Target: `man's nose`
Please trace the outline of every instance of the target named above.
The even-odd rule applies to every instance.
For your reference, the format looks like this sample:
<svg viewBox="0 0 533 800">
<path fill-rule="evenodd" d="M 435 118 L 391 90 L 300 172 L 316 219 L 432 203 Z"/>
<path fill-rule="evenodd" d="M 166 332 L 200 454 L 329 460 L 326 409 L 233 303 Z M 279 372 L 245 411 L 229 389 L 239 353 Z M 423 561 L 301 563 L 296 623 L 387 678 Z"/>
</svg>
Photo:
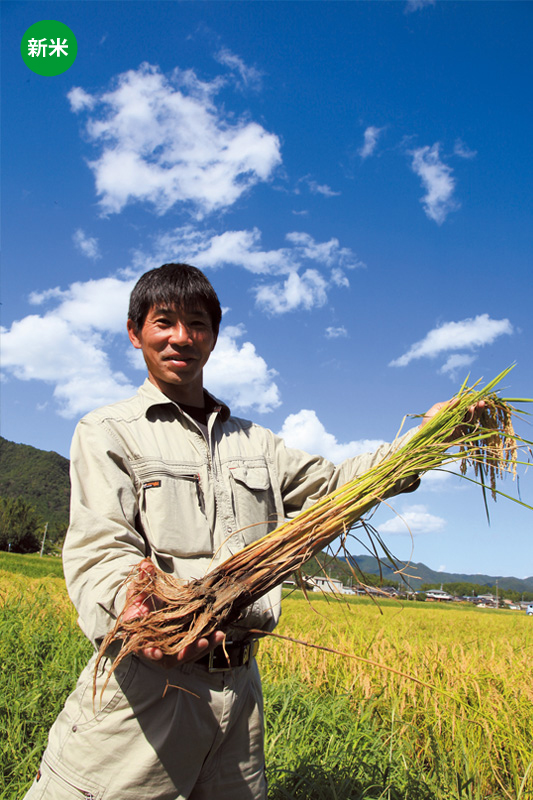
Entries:
<svg viewBox="0 0 533 800">
<path fill-rule="evenodd" d="M 170 342 L 176 344 L 188 344 L 192 341 L 189 329 L 187 325 L 181 322 L 177 322 L 171 329 Z"/>
</svg>

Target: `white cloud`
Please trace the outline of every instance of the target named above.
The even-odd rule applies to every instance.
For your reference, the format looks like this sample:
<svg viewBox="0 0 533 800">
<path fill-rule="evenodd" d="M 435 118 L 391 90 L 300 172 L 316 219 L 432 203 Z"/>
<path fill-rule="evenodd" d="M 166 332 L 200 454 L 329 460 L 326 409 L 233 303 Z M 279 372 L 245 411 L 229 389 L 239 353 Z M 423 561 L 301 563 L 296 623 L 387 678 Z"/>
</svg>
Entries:
<svg viewBox="0 0 533 800">
<path fill-rule="evenodd" d="M 83 110 L 89 110 L 93 108 L 96 102 L 95 98 L 90 95 L 81 88 L 79 87 L 75 87 L 68 93 L 68 97 L 72 110 L 76 113 Z"/>
<path fill-rule="evenodd" d="M 31 292 L 28 299 L 31 305 L 41 305 L 49 300 L 59 298 L 63 296 L 63 290 L 60 289 L 60 287 L 56 287 L 38 292 Z"/>
<path fill-rule="evenodd" d="M 346 458 L 369 452 L 373 452 L 382 444 L 384 440 L 365 440 L 353 441 L 345 444 L 339 443 L 334 435 L 327 432 L 325 428 L 318 418 L 314 410 L 303 409 L 296 414 L 292 414 L 287 417 L 279 434 L 289 447 L 297 448 L 312 454 L 319 454 L 338 464 Z"/>
<path fill-rule="evenodd" d="M 95 238 L 87 236 L 82 229 L 77 229 L 73 235 L 73 242 L 77 249 L 84 255 L 92 260 L 96 260 L 102 257 L 100 255 L 98 240 Z"/>
<path fill-rule="evenodd" d="M 277 314 L 282 314 L 302 308 L 306 310 L 323 306 L 327 299 L 327 282 L 317 270 L 308 269 L 301 275 L 295 272 L 291 273 L 285 281 L 259 287 L 255 291 L 257 305 L 268 313 Z"/>
<path fill-rule="evenodd" d="M 464 482 L 458 485 L 458 477 L 460 473 L 459 462 L 447 466 L 446 470 L 434 469 L 424 473 L 421 477 L 421 482 L 418 494 L 422 491 L 436 492 L 438 493 L 444 490 L 453 489 L 454 493 L 460 488 L 464 488 Z"/>
<path fill-rule="evenodd" d="M 374 153 L 377 143 L 378 137 L 385 128 L 378 128 L 374 126 L 368 126 L 364 133 L 364 144 L 358 151 L 361 158 L 365 159 Z"/>
<path fill-rule="evenodd" d="M 141 371 L 146 374 L 146 366 L 144 358 L 141 350 L 132 348 L 129 340 L 125 348 L 124 353 L 126 359 L 128 363 L 133 369 Z"/>
<path fill-rule="evenodd" d="M 59 304 L 47 314 L 67 323 L 74 330 L 86 333 L 92 331 L 117 333 L 123 331 L 127 314 L 129 295 L 134 284 L 134 279 L 122 279 L 114 277 L 107 277 L 83 282 L 75 282 L 66 290 L 62 291 L 55 289 L 39 294 L 30 295 L 34 303 L 37 297 L 40 304 L 53 299 L 60 300 Z"/>
<path fill-rule="evenodd" d="M 73 283 L 66 289 L 55 287 L 30 293 L 30 304 L 43 308 L 41 315 L 31 315 L 15 322 L 4 334 L 4 369 L 21 380 L 41 380 L 56 384 L 54 393 L 63 415 L 76 416 L 96 406 L 131 394 L 134 388 L 121 371 L 112 368 L 112 356 L 120 359 L 120 363 L 138 369 L 142 364 L 138 356 L 125 355 L 125 325 L 130 291 L 139 275 L 149 269 L 172 260 L 192 262 L 205 269 L 232 265 L 241 267 L 265 280 L 273 277 L 285 279 L 253 288 L 258 306 L 270 313 L 281 313 L 302 308 L 307 309 L 323 305 L 332 286 L 347 286 L 348 282 L 344 270 L 362 265 L 348 248 L 341 248 L 337 239 L 317 243 L 308 233 L 294 232 L 287 235 L 287 245 L 277 250 L 262 249 L 260 230 L 230 231 L 220 234 L 184 226 L 157 238 L 152 253 L 134 252 L 131 267 L 117 276 Z M 207 371 L 214 389 L 237 408 L 255 408 L 263 412 L 273 409 L 280 404 L 279 391 L 274 379 L 276 373 L 268 367 L 250 342 L 236 343 L 243 333 L 240 328 L 224 329 Z M 117 355 L 116 335 L 124 337 L 122 351 Z M 30 346 L 30 330 L 39 341 Z M 87 238 L 84 233 L 78 240 L 85 242 Z"/>
<path fill-rule="evenodd" d="M 135 394 L 137 387 L 130 382 L 127 377 L 120 372 L 112 371 L 107 364 L 107 369 L 99 369 L 95 371 L 86 371 L 78 372 L 67 380 L 63 378 L 61 382 L 56 384 L 54 396 L 61 404 L 60 415 L 69 418 L 78 417 L 95 408 L 125 399 Z"/>
<path fill-rule="evenodd" d="M 435 0 L 407 0 L 406 8 L 405 9 L 406 13 L 411 13 L 425 8 L 431 6 L 435 4 Z"/>
<path fill-rule="evenodd" d="M 513 327 L 508 319 L 495 320 L 490 318 L 488 314 L 482 314 L 472 318 L 468 318 L 462 321 L 445 323 L 433 329 L 421 340 L 412 345 L 404 355 L 390 362 L 389 366 L 405 366 L 414 360 L 425 357 L 433 358 L 446 352 L 460 350 L 474 350 L 484 345 L 490 344 L 503 334 L 509 335 L 513 333 Z M 451 371 L 455 368 L 466 365 L 468 356 L 457 356 L 455 361 L 448 359 L 442 371 Z"/>
<path fill-rule="evenodd" d="M 279 390 L 274 380 L 277 371 L 269 368 L 263 358 L 257 354 L 255 347 L 251 342 L 244 342 L 239 346 L 236 341 L 246 333 L 242 326 L 229 326 L 221 330 L 216 346 L 205 368 L 205 384 L 212 393 L 224 400 L 234 409 L 254 409 L 263 413 L 269 412 L 281 404 Z"/>
<path fill-rule="evenodd" d="M 330 187 L 326 184 L 319 184 L 316 180 L 307 179 L 307 183 L 310 191 L 313 194 L 320 194 L 326 197 L 333 197 L 342 195 L 340 191 L 335 191 Z"/>
<path fill-rule="evenodd" d="M 215 59 L 221 64 L 229 68 L 234 73 L 238 73 L 243 87 L 258 90 L 262 87 L 261 86 L 263 73 L 255 68 L 246 65 L 242 58 L 236 55 L 226 48 L 221 48 L 215 55 Z"/>
<path fill-rule="evenodd" d="M 447 525 L 445 520 L 429 513 L 425 505 L 410 505 L 405 507 L 401 514 L 386 520 L 383 524 L 379 525 L 379 532 L 385 534 L 394 534 L 415 535 L 433 533 L 441 531 Z"/>
<path fill-rule="evenodd" d="M 238 266 L 256 274 L 278 274 L 296 268 L 297 264 L 292 253 L 285 248 L 277 250 L 263 250 L 260 245 L 261 233 L 258 229 L 234 231 L 229 230 L 217 235 L 208 231 L 201 231 L 190 226 L 185 226 L 159 239 L 159 249 L 166 247 L 166 252 L 178 251 L 186 254 L 187 259 L 202 269 L 211 268 L 220 268 L 224 266 Z"/>
<path fill-rule="evenodd" d="M 281 161 L 279 138 L 247 118 L 235 119 L 215 104 L 214 97 L 225 82 L 217 78 L 210 83 L 201 82 L 192 71 L 174 70 L 168 77 L 160 73 L 159 68 L 146 64 L 117 76 L 110 91 L 92 96 L 77 86 L 68 95 L 73 112 L 95 112 L 88 118 L 86 129 L 88 137 L 101 148 L 101 154 L 91 164 L 103 213 L 119 213 L 127 204 L 137 201 L 151 203 L 160 215 L 179 203 L 190 206 L 198 216 L 230 206 L 247 190 L 260 181 L 267 181 Z"/>
<path fill-rule="evenodd" d="M 121 370 L 114 370 L 110 361 L 118 343 L 120 363 L 131 368 L 146 370 L 139 351 L 125 350 L 127 340 L 125 329 L 129 295 L 138 275 L 125 278 L 113 277 L 74 283 L 66 290 L 52 289 L 31 295 L 34 305 L 54 305 L 42 315 L 31 315 L 13 323 L 10 330 L 3 331 L 3 368 L 19 380 L 38 380 L 54 384 L 54 394 L 61 415 L 68 417 L 78 416 L 98 406 L 130 396 L 135 393 L 136 387 Z M 214 353 L 206 368 L 206 378 L 210 389 L 238 409 L 254 409 L 267 413 L 281 404 L 280 396 L 275 380 L 276 372 L 269 367 L 250 341 L 236 343 L 245 333 L 241 326 L 222 328 Z M 121 336 L 122 346 L 116 336 Z"/>
<path fill-rule="evenodd" d="M 412 158 L 412 169 L 421 179 L 426 192 L 421 201 L 427 216 L 438 224 L 442 224 L 449 213 L 457 208 L 458 204 L 453 198 L 455 187 L 455 180 L 452 174 L 452 169 L 441 161 L 439 154 L 439 143 L 435 143 L 432 147 L 426 146 L 418 148 L 411 152 Z"/>
<path fill-rule="evenodd" d="M 266 250 L 261 247 L 261 232 L 256 228 L 252 230 L 226 231 L 220 235 L 209 231 L 201 231 L 191 226 L 183 226 L 163 235 L 156 241 L 155 249 L 160 262 L 174 258 L 188 261 L 203 269 L 238 266 L 265 278 L 269 276 L 289 276 L 284 280 L 253 287 L 257 305 L 269 313 L 284 313 L 302 308 L 308 309 L 321 306 L 327 301 L 327 294 L 331 286 L 348 287 L 350 283 L 344 271 L 365 266 L 350 249 L 341 247 L 337 238 L 324 242 L 317 242 L 309 234 L 302 232 L 292 232 L 286 235 L 288 246 L 273 250 Z M 139 251 L 134 257 L 136 265 L 145 269 L 154 261 L 154 255 L 148 257 Z M 325 276 L 318 268 L 329 270 Z M 306 269 L 306 262 L 311 262 L 312 267 Z"/>
<path fill-rule="evenodd" d="M 288 273 L 298 269 L 306 260 L 322 266 L 332 269 L 352 269 L 365 266 L 350 249 L 341 247 L 338 239 L 333 238 L 325 242 L 316 242 L 311 235 L 304 232 L 289 232 L 285 237 L 290 246 L 272 250 L 264 250 L 261 246 L 261 231 L 257 228 L 250 230 L 227 230 L 220 234 L 186 225 L 168 232 L 159 237 L 155 244 L 155 255 L 148 256 L 153 260 L 168 258 L 174 253 L 181 258 L 186 258 L 201 268 L 219 268 L 225 266 L 239 266 L 253 273 L 278 275 Z M 142 264 L 146 263 L 146 254 L 140 251 L 136 256 L 136 263 Z"/>
<path fill-rule="evenodd" d="M 330 267 L 348 268 L 365 267 L 364 263 L 358 259 L 350 249 L 341 247 L 338 239 L 334 237 L 326 242 L 317 243 L 310 234 L 303 232 L 291 232 L 286 235 L 286 239 L 295 247 L 296 256 L 300 259 L 306 259 L 320 263 Z"/>
<path fill-rule="evenodd" d="M 348 335 L 347 329 L 343 326 L 337 327 L 329 326 L 331 327 L 326 328 L 325 336 L 329 339 L 342 338 L 346 338 Z"/>
<path fill-rule="evenodd" d="M 280 392 L 275 380 L 277 373 L 274 369 L 269 368 L 263 358 L 257 354 L 255 346 L 249 341 L 237 343 L 246 333 L 243 325 L 221 327 L 216 346 L 204 370 L 204 382 L 207 389 L 229 405 L 233 411 L 248 411 L 252 409 L 261 413 L 267 413 L 278 407 L 281 403 Z M 146 372 L 144 360 L 140 351 L 129 348 L 126 352 L 126 357 L 131 367 Z"/>
<path fill-rule="evenodd" d="M 110 356 L 113 335 L 124 331 L 129 296 L 134 280 L 110 277 L 101 279 L 73 283 L 66 291 L 56 288 L 30 295 L 30 301 L 35 305 L 54 305 L 42 315 L 29 315 L 14 323 L 3 335 L 3 367 L 20 380 L 41 380 L 55 385 L 54 396 L 59 406 L 59 413 L 66 417 L 75 417 L 103 404 L 127 397 L 134 393 L 135 388 L 121 371 L 112 369 Z"/>
<path fill-rule="evenodd" d="M 448 357 L 447 361 L 442 366 L 439 371 L 441 374 L 448 374 L 451 379 L 455 380 L 459 371 L 471 365 L 475 360 L 477 356 L 462 354 L 455 354 Z"/>
<path fill-rule="evenodd" d="M 10 330 L 3 332 L 3 368 L 10 370 L 15 377 L 21 380 L 39 380 L 55 384 L 54 395 L 59 404 L 59 413 L 66 417 L 74 417 L 102 404 L 127 397 L 135 391 L 122 372 L 113 372 L 102 340 L 99 334 L 76 331 L 67 320 L 55 315 L 40 316 L 30 315 L 19 321 L 14 322 Z"/>
<path fill-rule="evenodd" d="M 455 141 L 454 148 L 454 154 L 462 158 L 467 159 L 472 159 L 477 155 L 477 151 L 471 149 L 459 138 Z"/>
<path fill-rule="evenodd" d="M 343 270 L 339 268 L 333 268 L 331 271 L 331 277 L 332 281 L 336 286 L 343 287 L 349 287 L 349 281 Z"/>
</svg>

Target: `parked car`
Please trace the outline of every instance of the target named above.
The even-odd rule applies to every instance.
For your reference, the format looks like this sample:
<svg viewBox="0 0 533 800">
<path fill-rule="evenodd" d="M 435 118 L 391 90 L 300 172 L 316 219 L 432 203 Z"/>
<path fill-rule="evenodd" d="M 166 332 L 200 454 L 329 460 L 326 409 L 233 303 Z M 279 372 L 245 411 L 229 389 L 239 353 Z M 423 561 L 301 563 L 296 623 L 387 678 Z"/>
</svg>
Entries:
<svg viewBox="0 0 533 800">
<path fill-rule="evenodd" d="M 533 617 L 533 603 L 531 603 L 527 606 L 526 610 L 526 614 L 528 615 L 532 615 Z"/>
</svg>

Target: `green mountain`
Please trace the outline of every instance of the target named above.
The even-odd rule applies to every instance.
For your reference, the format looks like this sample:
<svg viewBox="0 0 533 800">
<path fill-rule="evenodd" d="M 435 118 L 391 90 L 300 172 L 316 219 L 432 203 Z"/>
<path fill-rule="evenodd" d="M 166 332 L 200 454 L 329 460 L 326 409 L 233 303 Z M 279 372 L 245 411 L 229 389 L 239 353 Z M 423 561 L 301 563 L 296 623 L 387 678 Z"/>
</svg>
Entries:
<svg viewBox="0 0 533 800">
<path fill-rule="evenodd" d="M 533 592 L 533 576 L 524 579 L 502 576 L 491 576 L 483 574 L 471 574 L 440 572 L 435 571 L 420 562 L 411 562 L 407 565 L 399 564 L 405 567 L 405 573 L 409 584 L 415 590 L 425 584 L 434 584 L 467 583 L 490 587 L 494 587 L 497 581 L 499 587 L 504 590 L 520 592 Z M 379 574 L 379 565 L 375 557 L 366 555 L 354 555 L 352 557 L 364 573 L 375 575 Z M 398 583 L 398 576 L 391 566 L 386 566 L 388 560 L 384 558 L 381 567 L 384 585 L 390 581 Z"/>
<path fill-rule="evenodd" d="M 52 451 L 43 451 L 28 445 L 15 443 L 0 437 L 0 497 L 20 497 L 32 505 L 45 523 L 49 522 L 49 535 L 51 540 L 63 538 L 68 525 L 70 484 L 68 459 Z M 533 577 L 522 579 L 512 577 L 438 572 L 421 563 L 412 562 L 406 569 L 409 583 L 415 590 L 425 584 L 470 583 L 494 588 L 496 581 L 502 590 L 521 592 L 533 592 Z M 344 559 L 333 559 L 324 553 L 319 556 L 319 560 L 310 562 L 303 570 L 308 574 L 321 574 L 323 568 L 330 575 L 346 582 L 352 574 Z M 367 575 L 380 575 L 380 567 L 376 558 L 366 555 L 353 556 L 361 571 Z M 398 582 L 397 575 L 384 559 L 381 568 L 383 583 Z"/>
<path fill-rule="evenodd" d="M 43 523 L 49 522 L 47 536 L 52 540 L 63 537 L 68 526 L 70 485 L 69 474 L 69 460 L 53 451 L 43 451 L 28 445 L 15 443 L 0 437 L 0 497 L 20 497 L 33 506 L 42 519 Z"/>
</svg>

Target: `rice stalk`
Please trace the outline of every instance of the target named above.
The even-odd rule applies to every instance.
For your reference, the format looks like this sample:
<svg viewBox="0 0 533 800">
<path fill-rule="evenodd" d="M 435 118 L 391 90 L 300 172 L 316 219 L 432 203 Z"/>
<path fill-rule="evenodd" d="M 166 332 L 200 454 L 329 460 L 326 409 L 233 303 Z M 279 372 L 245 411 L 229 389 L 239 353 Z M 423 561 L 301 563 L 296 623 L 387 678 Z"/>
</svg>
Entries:
<svg viewBox="0 0 533 800">
<path fill-rule="evenodd" d="M 346 534 L 373 507 L 394 493 L 399 482 L 413 482 L 420 473 L 460 462 L 462 475 L 470 465 L 484 490 L 487 475 L 493 498 L 498 494 L 496 484 L 506 471 L 515 477 L 519 447 L 532 444 L 514 433 L 512 418 L 518 411 L 510 402 L 498 396 L 494 388 L 508 374 L 508 369 L 482 389 L 463 385 L 454 399 L 414 433 L 407 443 L 367 471 L 320 500 L 313 506 L 232 556 L 203 577 L 184 583 L 156 568 L 154 572 L 136 568 L 130 577 L 130 604 L 140 595 L 152 597 L 155 610 L 145 616 L 125 620 L 123 611 L 101 645 L 99 661 L 113 642 L 121 642 L 122 646 L 111 668 L 115 669 L 124 657 L 149 647 L 158 647 L 164 655 L 176 655 L 186 646 L 218 630 L 225 630 L 237 623 L 246 607 L 275 587 L 335 539 Z M 468 424 L 469 408 L 480 401 L 485 403 L 481 417 Z"/>
</svg>

